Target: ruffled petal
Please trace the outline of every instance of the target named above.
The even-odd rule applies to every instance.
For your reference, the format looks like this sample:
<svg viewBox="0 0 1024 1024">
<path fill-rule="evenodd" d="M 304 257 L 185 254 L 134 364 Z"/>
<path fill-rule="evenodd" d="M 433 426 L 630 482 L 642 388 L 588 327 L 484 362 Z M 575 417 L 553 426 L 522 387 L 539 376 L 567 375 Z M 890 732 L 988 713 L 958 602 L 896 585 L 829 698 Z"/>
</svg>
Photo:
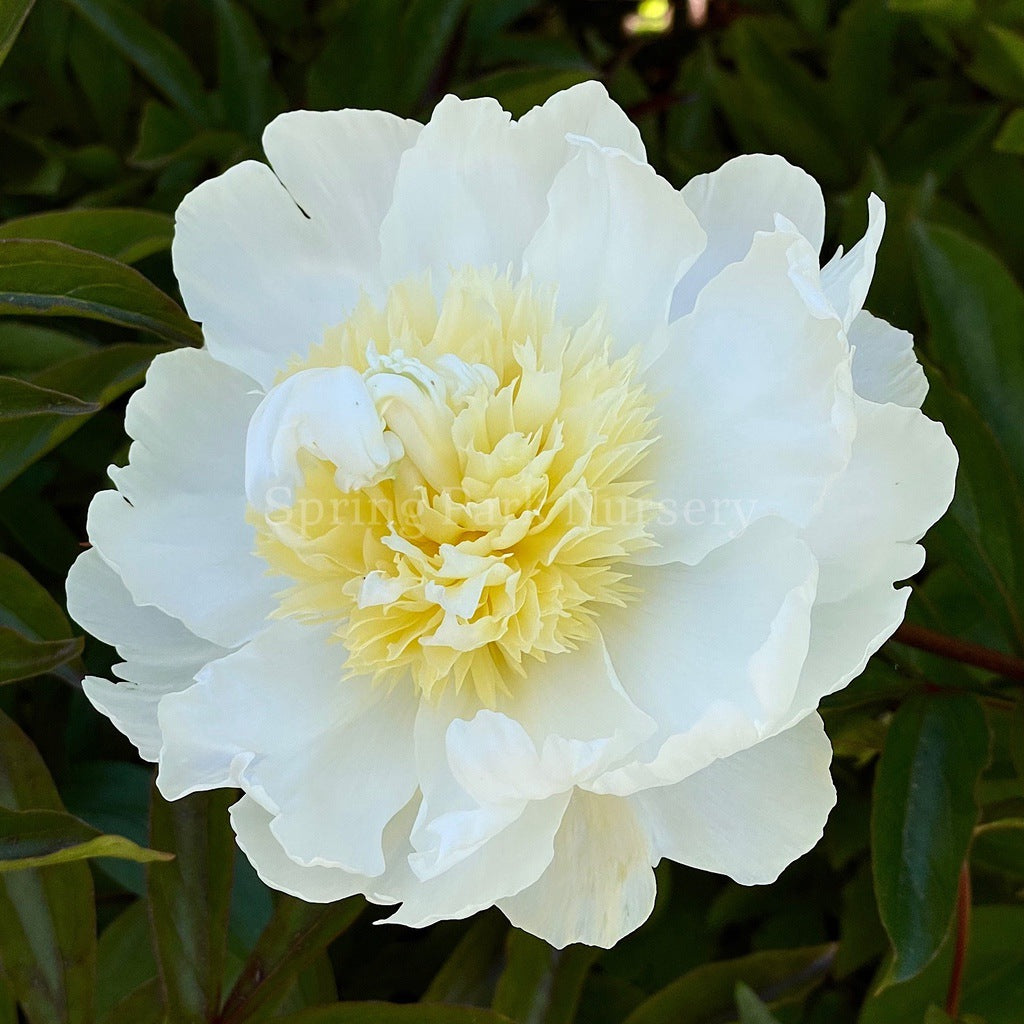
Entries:
<svg viewBox="0 0 1024 1024">
<path fill-rule="evenodd" d="M 916 544 L 952 501 L 958 457 L 942 426 L 915 409 L 892 404 L 880 405 L 856 398 L 857 432 L 848 469 L 831 485 L 823 505 L 803 535 L 820 562 L 819 602 L 837 601 L 881 577 L 888 583 L 904 579 L 921 569 L 921 553 Z"/>
<path fill-rule="evenodd" d="M 587 81 L 555 93 L 542 105 L 535 107 L 518 120 L 519 126 L 533 138 L 551 140 L 554 164 L 560 165 L 570 158 L 570 143 L 565 140 L 567 135 L 582 137 L 590 140 L 599 146 L 620 150 L 637 161 L 646 163 L 646 151 L 639 130 L 618 104 L 611 100 L 604 85 L 597 81 Z M 560 152 L 555 144 L 563 139 L 565 147 Z"/>
<path fill-rule="evenodd" d="M 758 233 L 744 259 L 727 267 L 702 290 L 694 312 L 672 325 L 672 343 L 650 370 L 651 390 L 659 393 L 659 440 L 651 449 L 643 468 L 656 483 L 655 495 L 667 508 L 653 527 L 660 546 L 641 553 L 645 563 L 679 560 L 692 564 L 760 518 L 779 515 L 800 526 L 809 522 L 828 485 L 848 463 L 855 427 L 849 350 L 842 328 L 820 290 L 816 254 L 804 239 L 789 232 Z"/>
<path fill-rule="evenodd" d="M 157 356 L 149 369 L 145 386 L 130 398 L 124 428 L 134 440 L 128 466 L 109 469 L 118 490 L 100 492 L 91 503 L 88 519 L 89 539 L 123 580 L 136 604 L 153 606 L 182 621 L 191 632 L 222 647 L 235 647 L 257 633 L 274 607 L 275 581 L 266 575 L 266 565 L 255 553 L 255 535 L 245 518 L 244 459 L 246 429 L 259 400 L 251 379 L 202 350 L 185 349 Z"/>
<path fill-rule="evenodd" d="M 164 741 L 157 784 L 169 800 L 197 790 L 233 786 L 244 788 L 275 816 L 273 831 L 292 859 L 307 865 L 340 867 L 354 873 L 377 875 L 384 870 L 381 834 L 386 823 L 408 802 L 417 787 L 411 741 L 415 702 L 404 689 L 385 694 L 368 680 L 344 677 L 345 650 L 331 638 L 329 627 L 315 627 L 287 620 L 276 623 L 235 654 L 206 666 L 193 687 L 166 700 L 159 712 Z"/>
<path fill-rule="evenodd" d="M 608 948 L 648 919 L 654 904 L 656 888 L 650 848 L 643 830 L 628 800 L 578 791 L 573 796 L 555 839 L 554 854 L 549 866 L 536 882 L 513 897 L 497 902 L 512 924 L 540 937 L 558 949 L 575 942 Z"/>
<path fill-rule="evenodd" d="M 928 383 L 923 368 L 915 356 L 912 335 L 863 310 L 854 319 L 848 331 L 849 342 L 854 349 L 852 371 L 855 392 L 861 397 L 879 404 L 892 403 L 912 408 L 920 408 L 927 393 Z"/>
<path fill-rule="evenodd" d="M 384 426 L 361 374 L 349 366 L 306 369 L 294 374 L 269 391 L 253 414 L 247 433 L 245 457 L 245 489 L 250 505 L 263 512 L 290 507 L 303 478 L 297 457 L 302 450 L 336 465 L 335 480 L 341 492 L 349 492 L 377 483 L 397 454 L 384 437 Z"/>
<path fill-rule="evenodd" d="M 227 654 L 227 650 L 195 636 L 179 621 L 153 607 L 136 605 L 116 572 L 102 558 L 95 548 L 82 553 L 70 570 L 66 585 L 69 615 L 90 634 L 115 647 L 125 662 L 113 666 L 120 682 L 94 677 L 84 679 L 83 688 L 91 703 L 133 742 L 144 760 L 157 761 L 162 741 L 156 711 L 162 696 L 191 687 L 197 672 L 206 664 Z"/>
<path fill-rule="evenodd" d="M 808 242 L 815 253 L 820 251 L 824 235 L 825 209 L 820 185 L 804 171 L 790 164 L 781 156 L 753 154 L 734 158 L 715 171 L 692 178 L 681 190 L 682 198 L 694 213 L 707 235 L 708 243 L 700 258 L 677 287 L 672 306 L 672 319 L 691 312 L 701 289 L 725 267 L 746 255 L 757 232 L 775 230 L 777 216 L 787 219 Z"/>
<path fill-rule="evenodd" d="M 438 104 L 414 146 L 403 155 L 395 184 L 393 204 L 381 227 L 382 270 L 385 280 L 396 281 L 430 269 L 437 287 L 442 287 L 452 268 L 496 266 L 501 273 L 510 265 L 518 269 L 525 247 L 547 214 L 547 195 L 557 172 L 575 153 L 566 136 L 579 135 L 599 145 L 619 148 L 639 161 L 645 159 L 639 134 L 598 83 L 586 83 L 559 94 L 515 123 L 494 99 L 461 100 L 449 95 Z"/>
<path fill-rule="evenodd" d="M 678 564 L 636 569 L 632 582 L 642 591 L 638 602 L 623 609 L 608 609 L 599 622 L 613 662 L 627 692 L 659 725 L 659 731 L 638 752 L 634 763 L 609 771 L 590 786 L 597 791 L 622 795 L 680 780 L 776 731 L 791 706 L 808 646 L 818 567 L 808 547 L 779 519 L 761 521 L 736 540 L 710 554 L 695 568 Z"/>
<path fill-rule="evenodd" d="M 500 701 L 498 710 L 481 710 L 470 720 L 456 719 L 446 732 L 447 759 L 454 776 L 466 792 L 482 806 L 540 799 L 586 784 L 656 731 L 656 723 L 633 702 L 619 683 L 601 637 L 574 651 L 550 657 L 543 663 L 530 664 L 526 678 L 515 681 L 513 695 Z"/>
<path fill-rule="evenodd" d="M 370 877 L 332 867 L 301 865 L 288 856 L 271 830 L 273 815 L 249 794 L 230 807 L 230 817 L 238 845 L 265 884 L 277 890 L 311 903 L 331 903 L 359 893 L 374 903 L 392 903 L 395 899 L 383 893 L 394 888 L 394 876 L 403 871 L 404 859 L 408 851 L 408 830 L 416 809 L 416 800 L 412 801 L 390 821 L 384 831 L 383 840 L 384 854 L 388 867 L 380 876 Z"/>
<path fill-rule="evenodd" d="M 281 114 L 268 125 L 263 134 L 263 147 L 272 168 L 292 198 L 308 217 L 324 227 L 333 261 L 352 280 L 375 284 L 380 257 L 379 231 L 393 197 L 394 183 L 402 154 L 414 144 L 422 128 L 421 123 L 378 110 L 345 109 L 336 111 L 295 111 Z"/>
<path fill-rule="evenodd" d="M 267 388 L 294 355 L 303 355 L 322 340 L 325 328 L 339 324 L 357 301 L 365 281 L 353 278 L 351 268 L 337 261 L 338 227 L 306 216 L 268 166 L 248 160 L 203 183 L 185 197 L 177 211 L 172 255 L 175 272 L 189 316 L 203 325 L 204 338 L 213 355 L 243 371 Z"/>
<path fill-rule="evenodd" d="M 402 878 L 396 878 L 394 895 L 403 899 L 403 904 L 387 922 L 422 928 L 440 920 L 465 918 L 519 892 L 539 878 L 550 863 L 554 852 L 554 837 L 560 826 L 570 794 L 563 793 L 522 806 L 519 814 L 467 857 L 460 860 L 444 872 L 425 879 L 411 870 Z"/>
<path fill-rule="evenodd" d="M 822 284 L 831 304 L 842 320 L 844 328 L 848 330 L 862 308 L 868 292 L 874 272 L 877 253 L 885 227 L 885 206 L 878 196 L 871 194 L 868 201 L 869 219 L 867 231 L 861 240 L 844 256 L 840 250 L 822 270 L 821 276 Z"/>
<path fill-rule="evenodd" d="M 676 785 L 644 791 L 632 799 L 638 815 L 648 830 L 655 859 L 663 856 L 690 866 L 727 875 L 743 885 L 772 883 L 791 862 L 811 849 L 822 836 L 825 821 L 837 798 L 829 772 L 832 750 L 819 716 L 813 713 L 787 731 L 716 762 Z"/>
<path fill-rule="evenodd" d="M 538 282 L 556 284 L 558 311 L 569 324 L 583 324 L 599 309 L 605 309 L 606 323 L 620 354 L 640 345 L 643 365 L 648 365 L 665 348 L 670 301 L 675 285 L 700 254 L 705 240 L 703 231 L 676 191 L 650 167 L 617 150 L 602 149 L 588 140 L 578 140 L 576 153 L 559 172 L 548 195 L 549 213 L 528 246 L 523 259 L 524 272 Z"/>
</svg>

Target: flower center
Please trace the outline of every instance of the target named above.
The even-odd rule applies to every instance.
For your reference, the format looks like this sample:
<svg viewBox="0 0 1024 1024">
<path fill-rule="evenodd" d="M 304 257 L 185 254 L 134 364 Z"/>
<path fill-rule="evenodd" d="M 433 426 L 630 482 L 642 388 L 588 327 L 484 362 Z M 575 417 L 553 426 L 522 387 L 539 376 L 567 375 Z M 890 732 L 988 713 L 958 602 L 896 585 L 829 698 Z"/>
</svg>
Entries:
<svg viewBox="0 0 1024 1024">
<path fill-rule="evenodd" d="M 395 285 L 382 309 L 365 300 L 306 357 L 292 364 L 261 404 L 250 428 L 247 452 L 247 489 L 261 557 L 291 581 L 276 614 L 335 624 L 352 673 L 369 674 L 391 686 L 409 678 L 426 699 L 436 698 L 446 687 L 472 686 L 485 706 L 512 692 L 528 661 L 572 649 L 590 636 L 601 604 L 622 604 L 630 594 L 622 559 L 653 543 L 646 527 L 657 511 L 636 471 L 653 439 L 652 404 L 637 380 L 635 356 L 612 358 L 600 313 L 575 329 L 557 320 L 553 297 L 491 271 L 464 270 L 454 275 L 439 301 L 424 278 Z"/>
</svg>

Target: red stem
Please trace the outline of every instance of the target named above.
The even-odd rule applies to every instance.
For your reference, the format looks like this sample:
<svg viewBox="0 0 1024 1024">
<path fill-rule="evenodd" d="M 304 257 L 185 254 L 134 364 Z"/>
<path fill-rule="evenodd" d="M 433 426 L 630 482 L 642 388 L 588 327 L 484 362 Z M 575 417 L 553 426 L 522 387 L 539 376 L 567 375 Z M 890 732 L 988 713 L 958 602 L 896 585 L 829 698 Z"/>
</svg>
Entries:
<svg viewBox="0 0 1024 1024">
<path fill-rule="evenodd" d="M 1019 682 L 1024 682 L 1024 660 L 977 644 L 955 638 L 927 628 L 909 623 L 903 623 L 891 639 L 896 642 L 992 672 Z"/>
<path fill-rule="evenodd" d="M 962 984 L 970 931 L 971 909 L 971 882 L 969 865 L 966 859 L 962 864 L 959 879 L 956 907 L 954 956 L 950 976 L 945 1008 L 947 1015 L 955 1020 L 958 1016 Z"/>
</svg>

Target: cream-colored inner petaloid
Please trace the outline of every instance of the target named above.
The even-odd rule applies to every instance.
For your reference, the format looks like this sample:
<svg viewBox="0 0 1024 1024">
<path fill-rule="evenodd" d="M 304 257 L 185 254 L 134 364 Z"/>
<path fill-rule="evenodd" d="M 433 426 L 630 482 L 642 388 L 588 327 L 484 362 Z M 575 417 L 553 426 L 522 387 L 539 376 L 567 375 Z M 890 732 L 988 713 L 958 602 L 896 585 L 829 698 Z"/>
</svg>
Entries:
<svg viewBox="0 0 1024 1024">
<path fill-rule="evenodd" d="M 303 450 L 299 457 L 304 479 L 291 508 L 255 515 L 259 551 L 274 571 L 292 578 L 277 614 L 333 624 L 348 651 L 348 669 L 396 686 L 409 679 L 427 700 L 449 687 L 472 686 L 485 706 L 514 689 L 529 660 L 569 650 L 590 635 L 602 603 L 622 604 L 630 592 L 622 559 L 652 544 L 647 527 L 656 511 L 639 466 L 653 439 L 652 405 L 639 382 L 635 357 L 612 358 L 601 314 L 572 330 L 557 319 L 553 296 L 494 272 L 468 269 L 455 274 L 439 301 L 424 278 L 393 286 L 382 309 L 365 299 L 344 324 L 327 332 L 323 343 L 284 375 L 317 367 L 350 366 L 362 374 L 397 456 L 383 479 L 355 492 L 340 491 L 332 464 Z"/>
</svg>

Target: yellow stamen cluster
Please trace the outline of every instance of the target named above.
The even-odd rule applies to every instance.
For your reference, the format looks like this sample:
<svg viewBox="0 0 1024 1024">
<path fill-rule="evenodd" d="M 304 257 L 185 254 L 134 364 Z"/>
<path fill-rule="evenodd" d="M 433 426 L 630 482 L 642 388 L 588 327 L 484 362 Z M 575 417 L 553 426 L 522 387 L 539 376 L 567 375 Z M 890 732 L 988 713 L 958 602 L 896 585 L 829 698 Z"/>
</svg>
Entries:
<svg viewBox="0 0 1024 1024">
<path fill-rule="evenodd" d="M 336 634 L 348 651 L 347 669 L 394 686 L 409 678 L 426 699 L 469 685 L 487 707 L 512 690 L 526 660 L 571 649 L 590 635 L 601 603 L 622 604 L 630 592 L 621 559 L 652 544 L 646 527 L 657 510 L 636 470 L 653 439 L 652 403 L 637 382 L 635 356 L 613 358 L 600 313 L 574 330 L 557 320 L 553 296 L 493 271 L 464 270 L 455 274 L 439 300 L 425 278 L 394 286 L 381 309 L 365 298 L 346 321 L 285 375 L 317 367 L 349 366 L 362 373 L 384 427 L 399 439 L 401 455 L 380 481 L 353 493 L 340 492 L 332 463 L 301 451 L 304 481 L 291 508 L 256 517 L 259 551 L 274 571 L 292 578 L 277 614 L 337 623 Z"/>
</svg>

